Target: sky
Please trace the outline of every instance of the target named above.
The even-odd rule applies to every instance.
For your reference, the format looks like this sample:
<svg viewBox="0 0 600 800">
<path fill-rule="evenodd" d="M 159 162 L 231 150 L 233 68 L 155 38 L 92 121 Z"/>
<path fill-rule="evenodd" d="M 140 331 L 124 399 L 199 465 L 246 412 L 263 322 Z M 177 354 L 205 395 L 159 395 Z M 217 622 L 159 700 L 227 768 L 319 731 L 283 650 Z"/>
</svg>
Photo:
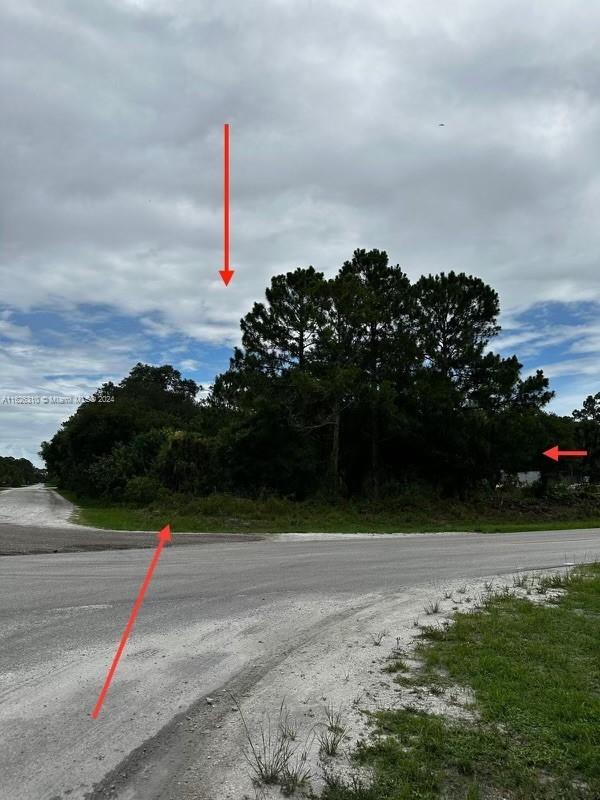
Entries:
<svg viewBox="0 0 600 800">
<path fill-rule="evenodd" d="M 331 276 L 357 247 L 385 249 L 410 277 L 453 269 L 481 276 L 500 293 L 502 332 L 492 348 L 505 355 L 517 354 L 528 372 L 543 368 L 557 394 L 551 409 L 568 414 L 589 394 L 600 391 L 600 169 L 600 5 L 584 0 L 485 0 L 371 0 L 226 0 L 0 0 L 0 454 L 39 460 L 38 448 L 76 408 L 79 399 L 108 379 L 119 381 L 136 362 L 170 363 L 205 386 L 224 368 L 239 336 L 239 320 L 262 295 L 272 275 L 309 264 Z M 222 267 L 222 125 L 231 124 L 232 260 L 236 275 L 227 289 L 216 271 Z M 44 398 L 29 405 L 14 404 L 14 395 Z"/>
</svg>

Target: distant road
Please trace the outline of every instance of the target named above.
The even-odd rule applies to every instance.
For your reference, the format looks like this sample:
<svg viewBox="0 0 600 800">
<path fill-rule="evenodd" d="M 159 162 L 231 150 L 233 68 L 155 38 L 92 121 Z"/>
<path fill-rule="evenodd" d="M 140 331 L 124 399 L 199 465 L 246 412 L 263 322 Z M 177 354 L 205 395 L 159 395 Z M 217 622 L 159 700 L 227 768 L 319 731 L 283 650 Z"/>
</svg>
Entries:
<svg viewBox="0 0 600 800">
<path fill-rule="evenodd" d="M 214 729 L 203 698 L 227 685 L 249 690 L 257 679 L 276 671 L 286 654 L 299 654 L 310 637 L 367 610 L 377 616 L 381 604 L 414 595 L 426 584 L 439 595 L 442 582 L 600 558 L 600 533 L 597 529 L 492 535 L 468 534 L 397 536 L 317 541 L 264 539 L 252 542 L 218 541 L 180 546 L 165 549 L 132 636 L 98 721 L 89 716 L 150 558 L 146 550 L 0 557 L 0 799 L 5 800 L 79 800 L 104 797 L 159 799 L 183 797 L 185 764 L 203 735 Z M 186 728 L 193 718 L 193 736 Z"/>
<path fill-rule="evenodd" d="M 70 518 L 74 509 L 73 505 L 56 492 L 46 488 L 42 483 L 20 488 L 8 489 L 0 492 L 0 524 L 10 523 L 28 526 L 56 527 L 63 528 L 71 525 Z"/>
</svg>

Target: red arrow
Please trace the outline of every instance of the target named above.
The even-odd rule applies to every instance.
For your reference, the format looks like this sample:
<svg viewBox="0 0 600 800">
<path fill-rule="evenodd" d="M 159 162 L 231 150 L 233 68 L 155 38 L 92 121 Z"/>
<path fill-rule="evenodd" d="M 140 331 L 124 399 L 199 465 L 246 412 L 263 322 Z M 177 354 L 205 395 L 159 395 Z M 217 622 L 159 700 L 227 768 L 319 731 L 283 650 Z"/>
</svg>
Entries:
<svg viewBox="0 0 600 800">
<path fill-rule="evenodd" d="M 224 269 L 218 271 L 222 279 L 227 287 L 232 278 L 235 271 L 230 268 L 230 125 L 227 123 L 224 124 Z"/>
<path fill-rule="evenodd" d="M 543 455 L 554 461 L 558 462 L 560 457 L 584 457 L 588 455 L 588 452 L 585 450 L 575 450 L 571 451 L 565 450 L 566 451 L 560 450 L 558 446 L 554 446 L 546 451 L 544 451 Z"/>
<path fill-rule="evenodd" d="M 171 528 L 167 524 L 158 534 L 158 544 L 151 562 L 143 581 L 139 591 L 130 616 L 121 638 L 120 642 L 94 709 L 91 713 L 92 718 L 96 719 L 98 717 L 115 672 L 141 606 L 147 589 L 149 585 L 156 567 L 165 543 L 172 541 Z"/>
</svg>

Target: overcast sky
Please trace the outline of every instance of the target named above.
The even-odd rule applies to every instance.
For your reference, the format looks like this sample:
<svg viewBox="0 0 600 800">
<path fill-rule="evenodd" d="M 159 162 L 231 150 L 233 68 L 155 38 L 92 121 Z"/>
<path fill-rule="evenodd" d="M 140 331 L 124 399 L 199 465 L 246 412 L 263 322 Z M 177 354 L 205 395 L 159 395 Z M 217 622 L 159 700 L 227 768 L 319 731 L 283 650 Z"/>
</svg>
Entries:
<svg viewBox="0 0 600 800">
<path fill-rule="evenodd" d="M 2 403 L 14 392 L 68 396 L 85 394 L 108 378 L 120 380 L 137 360 L 174 364 L 188 376 L 208 383 L 225 365 L 242 316 L 275 273 L 310 264 L 331 275 L 356 247 L 381 247 L 414 278 L 425 272 L 454 269 L 480 275 L 501 293 L 503 330 L 495 349 L 519 356 L 529 370 L 543 366 L 558 393 L 553 409 L 568 414 L 588 394 L 600 391 L 600 223 L 600 5 L 584 0 L 484 0 L 295 1 L 105 0 L 0 0 L 0 453 L 32 458 L 74 408 L 51 404 L 24 408 Z M 220 280 L 222 123 L 232 124 L 232 261 L 237 274 L 227 289 Z"/>
</svg>

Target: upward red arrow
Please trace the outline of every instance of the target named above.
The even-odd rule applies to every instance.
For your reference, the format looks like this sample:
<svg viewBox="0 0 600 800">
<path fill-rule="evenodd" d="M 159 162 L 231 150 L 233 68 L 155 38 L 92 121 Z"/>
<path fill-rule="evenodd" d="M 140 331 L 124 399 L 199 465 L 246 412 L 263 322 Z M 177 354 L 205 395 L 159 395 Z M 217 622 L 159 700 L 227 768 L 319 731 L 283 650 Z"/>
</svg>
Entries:
<svg viewBox="0 0 600 800">
<path fill-rule="evenodd" d="M 575 450 L 569 451 L 567 450 L 561 451 L 558 446 L 555 446 L 543 452 L 543 455 L 554 461 L 558 462 L 560 457 L 586 457 L 589 453 L 585 450 Z"/>
<path fill-rule="evenodd" d="M 230 127 L 228 123 L 224 123 L 224 128 L 224 227 L 224 269 L 218 271 L 226 287 L 230 283 L 235 271 L 230 268 Z"/>
<path fill-rule="evenodd" d="M 165 544 L 172 541 L 172 537 L 170 525 L 167 525 L 157 534 L 158 542 L 154 555 L 145 576 L 139 591 L 127 624 L 124 630 L 118 647 L 110 667 L 103 686 L 95 706 L 90 715 L 95 719 L 98 717 L 122 654 L 124 650 L 129 636 L 131 632 L 136 618 L 142 605 L 144 597 Z"/>
</svg>

